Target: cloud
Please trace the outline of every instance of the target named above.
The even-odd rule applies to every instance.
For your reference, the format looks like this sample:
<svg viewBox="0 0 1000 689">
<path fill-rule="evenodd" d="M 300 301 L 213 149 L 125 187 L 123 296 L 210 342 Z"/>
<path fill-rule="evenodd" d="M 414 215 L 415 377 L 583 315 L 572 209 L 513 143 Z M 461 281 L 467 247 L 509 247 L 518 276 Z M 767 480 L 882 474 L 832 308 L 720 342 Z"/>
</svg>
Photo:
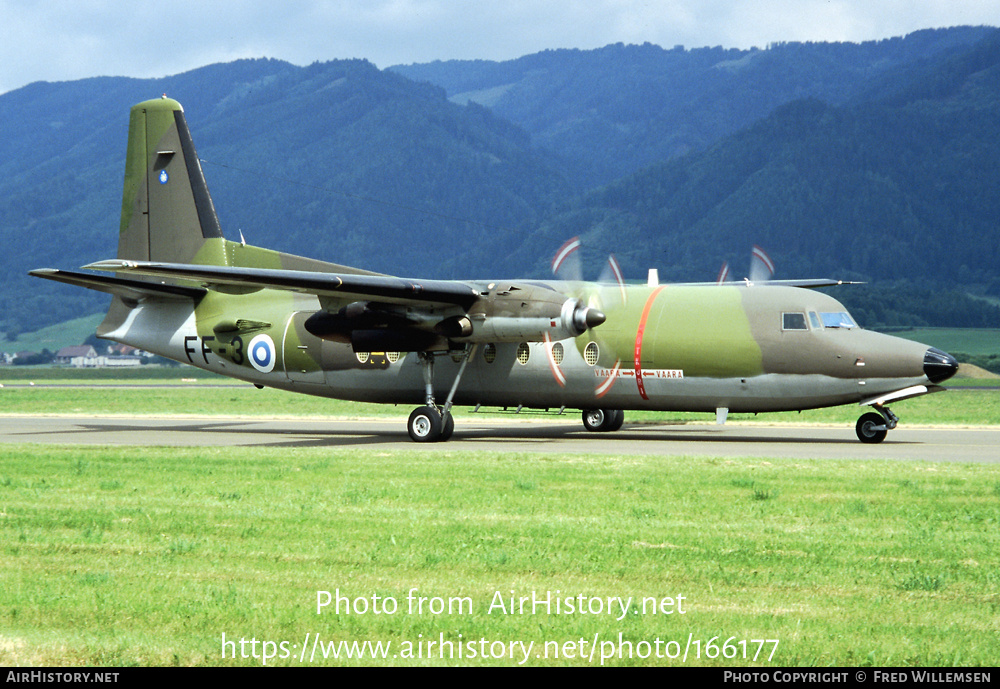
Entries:
<svg viewBox="0 0 1000 689">
<path fill-rule="evenodd" d="M 247 57 L 273 57 L 299 64 L 342 58 L 367 58 L 380 67 L 441 59 L 509 59 L 551 48 L 594 48 L 617 42 L 689 46 L 762 47 L 771 42 L 798 40 L 858 41 L 900 35 L 919 29 L 964 24 L 1000 24 L 1000 11 L 995 0 L 645 0 L 510 0 L 500 3 L 476 3 L 465 0 L 305 0 L 281 4 L 262 0 L 175 0 L 168 5 L 92 0 L 9 0 L 0 5 L 0 20 L 7 38 L 0 47 L 0 93 L 35 80 L 68 80 L 103 75 L 149 77 L 173 74 L 207 64 Z"/>
</svg>

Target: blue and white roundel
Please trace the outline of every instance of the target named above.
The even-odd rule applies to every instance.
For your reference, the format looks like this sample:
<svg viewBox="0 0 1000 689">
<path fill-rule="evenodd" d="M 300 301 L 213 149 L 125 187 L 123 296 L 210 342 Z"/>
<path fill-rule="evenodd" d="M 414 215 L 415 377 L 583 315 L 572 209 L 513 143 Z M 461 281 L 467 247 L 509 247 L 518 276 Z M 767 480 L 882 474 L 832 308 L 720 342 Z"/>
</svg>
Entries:
<svg viewBox="0 0 1000 689">
<path fill-rule="evenodd" d="M 275 363 L 275 351 L 273 342 L 269 336 L 265 334 L 259 334 L 250 341 L 248 348 L 249 360 L 253 367 L 257 370 L 264 373 L 268 373 L 273 370 Z"/>
<path fill-rule="evenodd" d="M 169 179 L 169 176 L 166 170 L 162 170 L 159 174 L 159 181 L 161 185 L 166 185 Z"/>
</svg>

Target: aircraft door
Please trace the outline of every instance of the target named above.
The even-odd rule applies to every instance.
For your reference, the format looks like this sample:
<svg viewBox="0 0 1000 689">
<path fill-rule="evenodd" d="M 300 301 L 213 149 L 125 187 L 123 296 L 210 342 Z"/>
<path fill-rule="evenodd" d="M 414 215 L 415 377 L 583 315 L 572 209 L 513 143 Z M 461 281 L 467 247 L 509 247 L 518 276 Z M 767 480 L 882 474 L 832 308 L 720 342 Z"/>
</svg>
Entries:
<svg viewBox="0 0 1000 689">
<path fill-rule="evenodd" d="M 309 333 L 304 326 L 305 321 L 313 313 L 299 312 L 294 312 L 286 323 L 282 340 L 283 362 L 286 375 L 290 380 L 301 383 L 321 385 L 325 383 L 325 379 L 322 364 L 322 357 L 323 341 Z"/>
</svg>

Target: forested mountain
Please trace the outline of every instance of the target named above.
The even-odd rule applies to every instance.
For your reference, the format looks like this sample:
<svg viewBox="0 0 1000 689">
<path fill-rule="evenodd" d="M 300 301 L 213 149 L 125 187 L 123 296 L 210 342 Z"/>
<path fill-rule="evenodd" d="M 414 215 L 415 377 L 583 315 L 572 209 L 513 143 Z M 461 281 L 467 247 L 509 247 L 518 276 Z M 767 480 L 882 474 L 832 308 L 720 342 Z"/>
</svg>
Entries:
<svg viewBox="0 0 1000 689">
<path fill-rule="evenodd" d="M 778 108 L 771 116 L 699 153 L 661 163 L 597 191 L 551 215 L 535 237 L 552 247 L 563 237 L 581 233 L 591 247 L 591 266 L 605 252 L 614 250 L 627 273 L 640 278 L 652 265 L 668 280 L 712 279 L 724 259 L 745 273 L 752 243 L 767 247 L 783 277 L 814 276 L 912 282 L 924 290 L 973 286 L 1000 296 L 1000 165 L 1000 32 L 994 32 L 971 49 L 913 70 L 899 69 L 885 75 L 870 101 L 859 97 L 839 107 L 816 99 L 798 100 Z M 529 261 L 539 250 L 526 247 L 511 257 L 514 264 Z M 870 323 L 891 321 L 892 315 L 872 305 Z M 965 316 L 960 325 L 988 325 Z M 938 325 L 949 315 L 935 306 Z M 836 293 L 851 302 L 850 289 Z M 867 298 L 878 298 L 878 291 L 864 291 Z M 535 258 L 535 270 L 544 270 L 543 262 Z M 952 316 L 966 309 L 955 305 Z"/>
<path fill-rule="evenodd" d="M 884 75 L 964 51 L 992 31 L 986 27 L 964 27 L 951 29 L 918 31 L 905 37 L 862 43 L 778 43 L 763 49 L 742 50 L 721 48 L 666 49 L 653 45 L 612 45 L 593 51 L 567 50 L 548 51 L 505 62 L 453 61 L 393 67 L 400 74 L 444 87 L 454 102 L 479 102 L 533 134 L 535 142 L 576 163 L 576 179 L 585 186 L 608 183 L 648 165 L 703 148 L 769 115 L 775 108 L 790 101 L 813 97 L 837 105 L 867 91 Z"/>
<path fill-rule="evenodd" d="M 895 280 L 926 291 L 873 288 L 835 295 L 864 309 L 871 322 L 944 322 L 961 312 L 964 326 L 997 319 L 997 311 L 957 295 L 959 290 L 999 294 L 1000 155 L 1000 32 L 985 27 L 928 31 L 872 44 L 781 44 L 757 51 L 611 46 L 597 51 L 552 51 L 506 63 L 442 63 L 381 71 L 365 61 L 340 61 L 297 67 L 277 60 L 244 60 L 156 80 L 100 78 L 64 83 L 38 83 L 0 96 L 4 136 L 0 142 L 0 265 L 5 276 L 0 331 L 31 329 L 102 309 L 107 297 L 26 277 L 30 268 L 78 266 L 115 255 L 129 106 L 164 92 L 183 103 L 226 236 L 277 249 L 396 274 L 432 277 L 545 277 L 552 252 L 570 235 L 584 236 L 590 276 L 597 276 L 601 257 L 615 251 L 632 279 L 656 266 L 664 280 L 711 280 L 724 259 L 745 272 L 752 243 L 768 248 L 782 276 Z M 431 72 L 447 75 L 435 85 L 417 81 Z"/>
<path fill-rule="evenodd" d="M 0 113 L 6 134 L 0 141 L 0 237 L 7 248 L 0 256 L 5 281 L 3 315 L 6 329 L 24 330 L 101 309 L 107 297 L 27 277 L 26 270 L 39 267 L 73 267 L 115 255 L 129 109 L 134 103 L 166 93 L 183 103 L 225 234 L 237 240 L 240 229 L 250 243 L 380 271 L 435 277 L 484 272 L 493 263 L 492 255 L 470 264 L 477 243 L 487 240 L 503 247 L 513 243 L 509 229 L 536 226 L 551 203 L 571 191 L 552 155 L 534 150 L 526 133 L 477 105 L 459 106 L 449 102 L 441 88 L 411 81 L 362 61 L 338 61 L 301 68 L 270 59 L 211 66 L 162 80 L 103 78 L 56 84 L 40 83 L 0 96 Z"/>
</svg>

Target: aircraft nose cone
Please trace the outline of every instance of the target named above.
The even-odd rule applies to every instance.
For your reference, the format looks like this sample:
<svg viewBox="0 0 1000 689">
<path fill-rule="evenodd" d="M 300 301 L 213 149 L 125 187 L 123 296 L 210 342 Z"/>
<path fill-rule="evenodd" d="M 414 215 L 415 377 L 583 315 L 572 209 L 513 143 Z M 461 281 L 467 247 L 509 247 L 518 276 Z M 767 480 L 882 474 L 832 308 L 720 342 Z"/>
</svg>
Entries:
<svg viewBox="0 0 1000 689">
<path fill-rule="evenodd" d="M 951 355 L 941 350 L 934 348 L 929 348 L 924 355 L 924 370 L 925 374 L 932 383 L 940 383 L 950 378 L 957 372 L 959 364 L 957 360 Z"/>
</svg>

